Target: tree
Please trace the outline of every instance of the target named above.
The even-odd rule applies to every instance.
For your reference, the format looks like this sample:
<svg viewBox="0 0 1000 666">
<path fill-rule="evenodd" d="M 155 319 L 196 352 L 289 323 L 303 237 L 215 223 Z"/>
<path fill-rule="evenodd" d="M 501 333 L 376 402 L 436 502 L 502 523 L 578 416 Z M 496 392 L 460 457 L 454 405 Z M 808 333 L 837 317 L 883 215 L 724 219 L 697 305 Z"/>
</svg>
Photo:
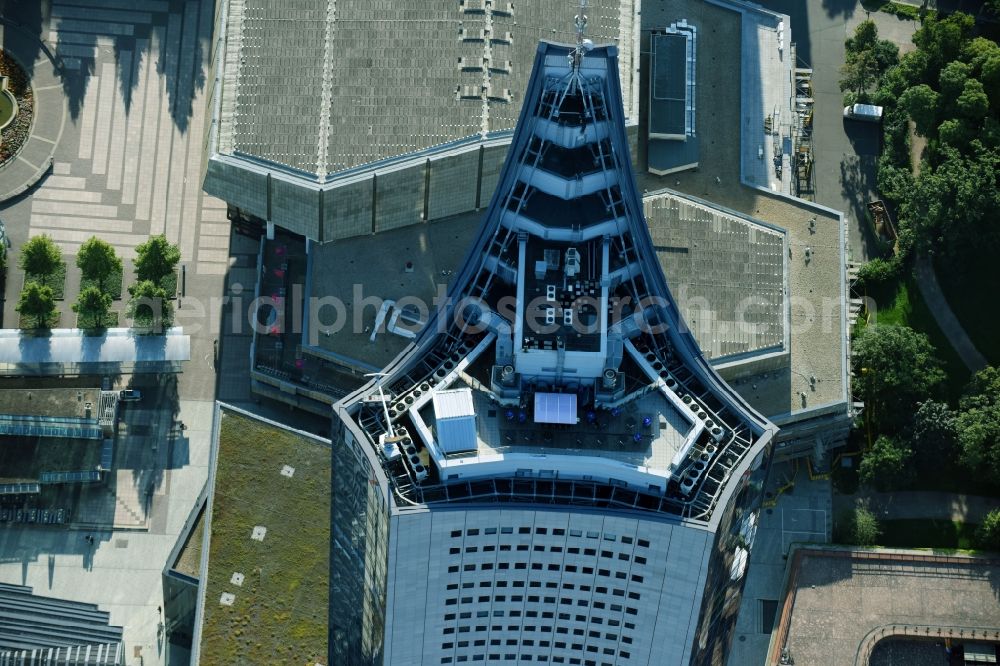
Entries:
<svg viewBox="0 0 1000 666">
<path fill-rule="evenodd" d="M 866 101 L 868 90 L 880 81 L 883 74 L 898 62 L 898 47 L 889 40 L 879 40 L 877 27 L 873 20 L 865 20 L 858 25 L 853 36 L 845 41 L 845 63 L 841 70 L 842 77 L 840 87 L 842 92 L 851 92 L 858 101 Z"/>
<path fill-rule="evenodd" d="M 1000 508 L 996 508 L 988 513 L 978 528 L 975 535 L 976 545 L 980 548 L 997 552 L 1000 552 Z"/>
<path fill-rule="evenodd" d="M 940 124 L 937 131 L 939 140 L 948 146 L 961 151 L 967 146 L 973 135 L 973 131 L 966 121 L 952 118 L 944 121 Z"/>
<path fill-rule="evenodd" d="M 918 402 L 924 400 L 932 394 L 944 378 L 944 372 L 926 335 L 906 327 L 881 325 L 866 326 L 854 342 L 853 357 L 856 394 L 866 403 L 867 417 L 878 424 L 899 424 L 908 420 Z"/>
<path fill-rule="evenodd" d="M 1000 368 L 988 367 L 974 375 L 960 402 L 959 414 L 956 420 L 961 463 L 971 472 L 981 476 L 991 485 L 1000 488 Z"/>
<path fill-rule="evenodd" d="M 15 309 L 23 317 L 33 319 L 37 328 L 47 328 L 55 313 L 55 302 L 52 289 L 34 281 L 30 281 L 25 284 Z"/>
<path fill-rule="evenodd" d="M 170 325 L 173 313 L 172 305 L 165 290 L 151 280 L 145 280 L 131 286 L 128 290 L 131 296 L 127 309 L 128 316 L 132 317 L 136 326 L 143 328 L 149 328 L 158 333 L 165 327 Z"/>
<path fill-rule="evenodd" d="M 98 287 L 90 286 L 81 291 L 76 302 L 71 308 L 79 315 L 79 319 L 83 328 L 102 328 L 107 317 L 112 303 L 111 296 L 102 292 Z M 82 325 L 89 322 L 91 326 Z"/>
<path fill-rule="evenodd" d="M 986 94 L 982 83 L 975 79 L 968 79 L 965 83 L 963 91 L 956 101 L 956 105 L 959 113 L 972 120 L 982 120 L 986 114 L 989 108 L 989 100 Z"/>
<path fill-rule="evenodd" d="M 43 234 L 29 239 L 21 248 L 19 267 L 29 275 L 44 276 L 50 275 L 55 272 L 62 263 L 60 250 L 49 236 Z"/>
<path fill-rule="evenodd" d="M 122 270 L 122 261 L 116 254 L 114 248 L 109 243 L 94 236 L 84 242 L 78 250 L 76 263 L 85 278 L 96 280 L 103 290 L 105 279 Z"/>
<path fill-rule="evenodd" d="M 940 96 L 928 84 L 920 84 L 906 90 L 899 99 L 900 106 L 905 109 L 915 124 L 917 132 L 928 137 L 935 127 L 940 103 Z"/>
<path fill-rule="evenodd" d="M 941 94 L 947 99 L 955 99 L 961 94 L 968 79 L 971 69 L 969 65 L 961 61 L 957 60 L 949 63 L 942 69 L 939 77 Z"/>
<path fill-rule="evenodd" d="M 990 100 L 992 108 L 997 109 L 1000 105 L 1000 47 L 997 47 L 995 52 L 982 60 L 980 67 L 980 79 Z M 986 40 L 989 44 L 996 44 Z"/>
<path fill-rule="evenodd" d="M 941 160 L 937 167 L 922 170 L 909 194 L 900 207 L 900 226 L 913 232 L 916 245 L 925 250 L 936 250 L 951 258 L 954 268 L 961 269 L 962 263 L 957 258 L 975 253 L 993 252 L 1000 248 L 1000 229 L 994 222 L 993 212 L 1000 207 L 1000 195 L 996 175 L 1000 166 L 1000 153 L 994 148 L 986 148 L 978 138 L 969 142 L 969 155 L 964 155 L 954 147 L 946 144 L 939 146 Z"/>
<path fill-rule="evenodd" d="M 854 544 L 862 546 L 872 546 L 876 545 L 882 531 L 879 522 L 874 514 L 867 508 L 863 506 L 857 506 L 854 510 L 851 520 L 851 539 Z"/>
<path fill-rule="evenodd" d="M 151 237 L 146 242 L 136 246 L 135 268 L 137 277 L 141 281 L 151 281 L 159 285 L 164 277 L 171 274 L 180 259 L 180 251 L 178 247 L 168 242 L 164 235 L 156 235 Z"/>
<path fill-rule="evenodd" d="M 926 78 L 922 81 L 929 83 L 937 80 L 942 68 L 947 64 L 957 59 L 966 47 L 975 24 L 973 16 L 960 12 L 955 12 L 942 19 L 928 14 L 921 26 L 913 35 L 913 42 L 924 55 L 926 59 L 926 67 L 923 73 Z"/>
<path fill-rule="evenodd" d="M 859 467 L 859 478 L 862 483 L 873 487 L 880 491 L 894 490 L 905 487 L 912 482 L 914 477 L 911 463 L 913 456 L 913 452 L 906 443 L 896 438 L 883 435 L 878 438 L 869 450 L 865 452 Z"/>
<path fill-rule="evenodd" d="M 942 467 L 942 461 L 952 461 L 957 441 L 956 415 L 946 403 L 932 400 L 922 402 L 913 417 L 913 423 L 909 438 L 917 467 L 929 474 Z"/>
</svg>

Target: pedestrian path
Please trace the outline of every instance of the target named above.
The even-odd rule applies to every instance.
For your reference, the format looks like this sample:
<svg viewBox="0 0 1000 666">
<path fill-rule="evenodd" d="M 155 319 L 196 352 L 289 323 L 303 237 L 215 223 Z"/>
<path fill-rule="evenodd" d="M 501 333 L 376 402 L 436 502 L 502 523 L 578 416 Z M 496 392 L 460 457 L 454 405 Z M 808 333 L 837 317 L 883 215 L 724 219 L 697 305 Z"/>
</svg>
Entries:
<svg viewBox="0 0 1000 666">
<path fill-rule="evenodd" d="M 977 372 L 988 365 L 988 360 L 978 351 L 949 306 L 937 280 L 931 261 L 924 256 L 916 258 L 915 275 L 918 288 L 933 317 L 968 369 L 972 372 Z"/>
<path fill-rule="evenodd" d="M 837 505 L 853 506 L 863 502 L 882 520 L 926 519 L 933 520 L 946 520 L 979 524 L 991 510 L 1000 506 L 1000 501 L 994 498 L 952 493 L 924 491 L 902 491 L 882 493 L 860 493 L 850 496 L 838 496 Z"/>
</svg>

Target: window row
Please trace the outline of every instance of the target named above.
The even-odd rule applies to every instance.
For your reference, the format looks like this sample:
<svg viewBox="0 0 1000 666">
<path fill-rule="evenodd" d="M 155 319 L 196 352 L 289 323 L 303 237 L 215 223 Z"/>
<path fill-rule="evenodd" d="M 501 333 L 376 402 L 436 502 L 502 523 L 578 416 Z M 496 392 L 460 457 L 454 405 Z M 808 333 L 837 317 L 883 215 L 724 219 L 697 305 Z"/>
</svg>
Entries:
<svg viewBox="0 0 1000 666">
<path fill-rule="evenodd" d="M 571 591 L 592 592 L 604 595 L 610 594 L 619 597 L 625 597 L 627 591 L 620 588 L 610 588 L 603 586 L 592 586 L 588 584 L 577 584 L 566 582 L 546 581 L 543 586 L 541 581 L 532 581 L 516 580 L 512 581 L 502 580 L 495 581 L 489 580 L 478 581 L 479 588 L 489 588 L 493 587 L 500 588 L 531 588 L 562 589 Z M 456 582 L 447 583 L 447 591 L 453 591 L 460 589 L 473 589 L 478 586 L 475 581 L 466 581 L 460 584 Z M 639 592 L 629 591 L 627 595 L 630 599 L 641 599 Z M 521 596 L 511 596 L 512 601 L 522 601 Z M 499 596 L 497 600 L 503 600 Z M 529 601 L 533 600 L 529 596 Z"/>
<path fill-rule="evenodd" d="M 445 627 L 441 632 L 445 635 L 479 633 L 488 631 L 499 632 L 505 631 L 512 632 L 529 631 L 525 626 L 515 624 L 507 625 L 505 630 L 504 625 L 465 625 Z M 567 635 L 584 636 L 588 631 L 591 638 L 600 638 L 600 632 L 593 630 L 586 630 L 579 627 L 571 629 L 565 626 L 555 626 L 555 635 Z M 620 623 L 617 619 L 609 618 L 606 625 L 615 627 L 622 626 L 627 630 L 635 630 L 635 624 L 631 622 Z M 606 620 L 598 616 L 590 616 L 589 621 L 593 624 L 603 624 Z M 551 632 L 553 626 L 543 625 L 537 630 L 543 632 Z M 576 622 L 588 622 L 588 617 L 583 615 L 576 615 Z M 631 643 L 632 639 L 623 635 L 622 642 Z M 560 619 L 568 620 L 570 616 L 560 614 Z M 531 631 L 535 631 L 534 625 L 527 625 L 532 627 Z"/>
<path fill-rule="evenodd" d="M 504 654 L 496 653 L 490 653 L 489 655 L 479 654 L 470 656 L 466 655 L 460 655 L 456 657 L 446 656 L 441 658 L 441 664 L 447 664 L 462 662 L 502 661 L 506 663 L 527 662 L 535 661 L 543 662 L 576 664 L 586 666 L 598 666 L 597 660 L 574 657 L 552 656 L 544 654 L 537 655 L 508 653 Z M 619 651 L 618 655 L 623 659 L 628 659 L 631 655 L 626 651 Z M 614 656 L 615 650 L 603 649 L 603 654 Z M 599 666 L 614 666 L 614 663 L 601 661 Z M 588 648 L 587 652 L 597 652 L 597 650 Z"/>
<path fill-rule="evenodd" d="M 477 546 L 468 546 L 463 549 L 465 554 L 483 552 L 509 552 L 513 551 L 522 552 L 532 551 L 537 552 L 546 552 L 546 546 L 535 544 L 529 547 L 529 544 L 519 544 L 515 545 L 509 544 L 489 544 L 481 547 Z M 566 553 L 572 555 L 598 556 L 597 548 L 588 548 L 553 546 L 549 546 L 547 551 L 551 553 Z M 633 559 L 639 564 L 646 565 L 647 559 L 643 556 L 633 556 L 629 553 L 617 553 L 617 559 L 624 561 L 629 561 Z M 615 552 L 607 550 L 601 550 L 599 554 L 602 557 L 612 559 L 616 556 Z M 460 555 L 463 551 L 462 547 L 449 547 L 449 555 Z"/>
<path fill-rule="evenodd" d="M 553 646 L 558 649 L 565 649 L 568 645 L 563 641 L 524 639 L 514 639 L 489 639 L 489 646 L 499 646 L 503 644 L 510 646 L 520 645 L 530 647 L 536 646 L 545 648 Z M 486 638 L 472 641 L 465 640 L 442 642 L 442 649 L 447 650 L 455 647 L 464 648 L 471 646 L 480 647 L 487 645 Z M 604 633 L 603 640 L 618 641 L 620 636 L 615 633 Z M 599 631 L 590 631 L 586 635 L 591 638 L 599 639 L 603 637 Z M 621 636 L 622 642 L 628 644 L 633 642 L 630 636 Z M 535 627 L 524 627 L 524 631 L 533 631 Z M 585 635 L 581 633 L 574 632 L 574 635 Z"/>
<path fill-rule="evenodd" d="M 447 573 L 472 572 L 478 570 L 484 571 L 501 570 L 529 570 L 537 571 L 544 570 L 556 572 L 563 571 L 570 573 L 575 573 L 579 572 L 586 575 L 591 575 L 596 571 L 594 567 L 554 563 L 545 564 L 538 562 L 531 563 L 525 562 L 500 562 L 496 563 L 490 562 L 485 562 L 478 565 L 472 563 L 461 565 L 450 565 Z M 644 582 L 644 576 L 637 574 L 629 574 L 621 571 L 617 571 L 613 574 L 616 579 L 625 580 L 629 579 L 633 582 L 640 583 Z M 609 569 L 599 568 L 596 573 L 600 576 L 609 578 L 613 575 Z"/>
<path fill-rule="evenodd" d="M 596 539 L 602 538 L 606 541 L 617 541 L 620 537 L 611 533 L 602 533 L 590 530 L 586 531 L 574 529 L 536 527 L 534 528 L 524 526 L 517 528 L 516 534 L 526 534 L 564 536 L 568 533 L 569 537 Z M 515 534 L 514 527 L 509 527 L 468 528 L 464 530 L 451 530 L 451 537 L 458 538 L 465 536 L 471 536 L 503 534 Z M 621 543 L 628 544 L 636 543 L 641 547 L 647 548 L 651 545 L 648 540 L 640 538 L 636 539 L 630 536 L 621 535 L 620 539 Z"/>
</svg>

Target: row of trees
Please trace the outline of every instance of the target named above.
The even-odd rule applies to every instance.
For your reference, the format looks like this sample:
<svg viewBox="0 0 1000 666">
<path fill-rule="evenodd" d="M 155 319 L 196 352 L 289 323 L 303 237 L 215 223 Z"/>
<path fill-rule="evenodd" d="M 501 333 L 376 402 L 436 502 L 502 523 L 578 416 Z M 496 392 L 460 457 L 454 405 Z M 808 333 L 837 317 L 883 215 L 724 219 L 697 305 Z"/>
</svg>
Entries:
<svg viewBox="0 0 1000 666">
<path fill-rule="evenodd" d="M 180 250 L 159 234 L 136 247 L 135 269 L 137 282 L 129 288 L 130 300 L 126 312 L 133 320 L 136 326 L 144 328 L 169 325 L 173 312 L 167 285 L 175 286 L 174 271 L 180 257 Z M 81 291 L 71 309 L 78 314 L 81 328 L 102 328 L 112 321 L 111 307 L 116 294 L 109 289 L 112 282 L 120 286 L 122 262 L 111 245 L 96 237 L 92 237 L 81 246 L 77 254 L 76 264 L 80 270 L 83 278 Z M 40 328 L 48 327 L 56 316 L 55 294 L 52 288 L 36 278 L 55 274 L 63 265 L 60 248 L 47 235 L 32 237 L 21 249 L 19 265 L 29 277 L 26 281 L 16 308 L 21 315 Z"/>
<path fill-rule="evenodd" d="M 1000 368 L 988 367 L 974 375 L 955 409 L 940 399 L 940 389 L 945 376 L 928 337 L 906 326 L 867 326 L 855 340 L 853 352 L 855 394 L 865 402 L 864 426 L 879 434 L 862 459 L 859 470 L 860 480 L 880 490 L 906 488 L 919 476 L 930 477 L 945 464 L 955 461 L 970 475 L 976 475 L 980 486 L 988 486 L 1000 491 Z"/>
</svg>

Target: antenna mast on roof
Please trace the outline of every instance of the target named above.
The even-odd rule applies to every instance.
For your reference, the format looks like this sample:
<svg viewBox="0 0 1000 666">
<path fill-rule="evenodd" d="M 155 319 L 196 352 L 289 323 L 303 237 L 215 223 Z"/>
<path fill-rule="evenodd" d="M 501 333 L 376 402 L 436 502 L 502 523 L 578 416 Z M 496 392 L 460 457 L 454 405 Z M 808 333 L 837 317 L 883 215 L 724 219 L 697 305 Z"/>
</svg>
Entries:
<svg viewBox="0 0 1000 666">
<path fill-rule="evenodd" d="M 587 22 L 587 17 L 584 12 L 587 6 L 588 0 L 579 0 L 579 12 L 574 18 L 574 22 L 576 33 L 576 46 L 570 57 L 571 63 L 574 70 L 578 74 L 584 51 L 589 51 L 593 45 L 591 40 L 585 38 Z"/>
</svg>

